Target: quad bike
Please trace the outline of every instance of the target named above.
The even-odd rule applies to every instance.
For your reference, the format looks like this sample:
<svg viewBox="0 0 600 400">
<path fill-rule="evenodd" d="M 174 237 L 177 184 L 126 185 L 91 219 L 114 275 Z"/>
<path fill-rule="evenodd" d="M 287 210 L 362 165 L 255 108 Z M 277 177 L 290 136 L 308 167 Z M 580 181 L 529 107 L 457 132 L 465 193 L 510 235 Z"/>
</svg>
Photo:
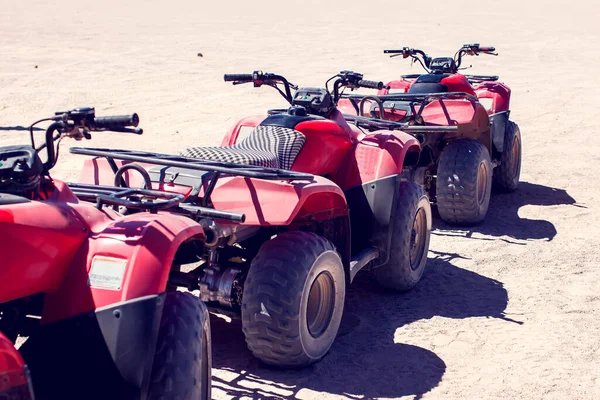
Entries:
<svg viewBox="0 0 600 400">
<path fill-rule="evenodd" d="M 0 399 L 13 400 L 11 399 L 26 400 L 34 400 L 33 389 L 28 368 L 21 355 L 8 338 L 0 332 Z"/>
<path fill-rule="evenodd" d="M 370 116 L 417 126 L 456 126 L 471 118 L 479 123 L 477 129 L 469 134 L 422 134 L 418 136 L 422 146 L 422 153 L 417 166 L 425 168 L 426 180 L 420 182 L 427 190 L 430 198 L 436 203 L 441 218 L 450 224 L 471 225 L 481 222 L 487 213 L 492 189 L 507 192 L 517 190 L 521 167 L 521 137 L 518 125 L 509 119 L 510 89 L 495 76 L 462 75 L 459 71 L 464 55 L 494 54 L 495 48 L 469 44 L 462 47 L 453 58 L 449 57 L 431 58 L 421 50 L 406 48 L 399 50 L 383 50 L 394 57 L 402 55 L 420 63 L 427 72 L 426 74 L 404 75 L 401 80 L 391 81 L 374 96 L 363 95 L 348 96 L 340 100 L 340 107 L 344 113 L 353 116 Z M 483 114 L 480 109 L 488 114 L 489 122 L 478 117 Z"/>
<path fill-rule="evenodd" d="M 270 110 L 266 116 L 244 118 L 228 133 L 223 146 L 187 148 L 180 156 L 127 150 L 71 148 L 71 153 L 94 156 L 86 161 L 78 182 L 70 186 L 80 199 L 95 202 L 100 189 L 108 196 L 124 191 L 122 186 L 139 187 L 184 195 L 187 199 L 169 210 L 196 220 L 204 227 L 207 238 L 199 262 L 170 272 L 172 281 L 198 292 L 211 310 L 240 318 L 247 345 L 254 355 L 266 363 L 283 367 L 304 366 L 322 359 L 330 349 L 338 332 L 343 311 L 346 288 L 362 268 L 369 267 L 383 287 L 404 292 L 415 286 L 421 278 L 426 264 L 431 230 L 431 209 L 425 193 L 419 185 L 402 179 L 401 170 L 420 153 L 420 145 L 414 137 L 399 131 L 378 130 L 367 136 L 361 128 L 347 123 L 335 106 L 341 88 L 382 87 L 382 83 L 362 80 L 362 75 L 346 71 L 334 76 L 333 93 L 327 87 L 298 89 L 292 96 L 292 86 L 283 76 L 267 73 L 224 75 L 227 82 L 274 86 L 290 104 L 289 109 Z M 242 127 L 250 129 L 243 140 L 239 134 Z"/>
<path fill-rule="evenodd" d="M 89 139 L 93 131 L 143 132 L 136 127 L 139 121 L 137 115 L 98 118 L 92 107 L 60 113 L 37 122 L 52 121 L 46 131 L 44 144 L 36 148 L 32 137 L 32 145 L 0 147 L 0 244 L 2 259 L 0 270 L 0 329 L 12 343 L 20 336 L 28 338 L 19 349 L 31 373 L 36 399 L 105 398 L 132 399 L 187 398 L 210 399 L 211 381 L 210 325 L 206 306 L 193 295 L 175 290 L 169 282 L 169 273 L 191 249 L 202 246 L 205 240 L 204 229 L 194 220 L 162 211 L 179 203 L 184 196 L 140 189 L 128 191 L 129 198 L 138 197 L 126 204 L 140 212 L 124 216 L 103 204 L 113 204 L 113 198 L 99 197 L 97 204 L 80 201 L 64 182 L 51 178 L 49 172 L 57 162 L 58 150 L 54 142 L 64 138 Z M 10 354 L 3 336 L 0 341 L 0 374 L 23 381 L 19 371 L 23 364 L 18 356 Z M 39 155 L 44 149 L 47 155 L 45 163 Z M 5 362 L 7 355 L 13 360 L 11 365 Z M 5 380 L 0 383 L 0 394 L 4 389 Z"/>
</svg>

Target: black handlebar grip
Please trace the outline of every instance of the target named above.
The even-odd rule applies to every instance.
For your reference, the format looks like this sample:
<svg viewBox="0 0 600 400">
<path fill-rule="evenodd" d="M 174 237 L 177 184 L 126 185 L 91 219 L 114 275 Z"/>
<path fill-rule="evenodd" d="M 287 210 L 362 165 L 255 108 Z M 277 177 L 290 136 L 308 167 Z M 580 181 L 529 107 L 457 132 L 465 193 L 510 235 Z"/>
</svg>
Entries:
<svg viewBox="0 0 600 400">
<path fill-rule="evenodd" d="M 128 115 L 105 117 L 98 117 L 94 118 L 94 123 L 96 128 L 101 129 L 106 129 L 123 128 L 131 126 L 137 127 L 139 123 L 139 117 L 135 112 L 134 114 Z"/>
<path fill-rule="evenodd" d="M 253 75 L 251 74 L 225 74 L 224 77 L 224 81 L 233 81 L 248 82 L 252 82 L 253 80 Z"/>
<path fill-rule="evenodd" d="M 384 86 L 384 83 L 380 81 L 379 82 L 366 80 L 359 80 L 358 82 L 358 86 L 365 88 L 369 88 L 381 90 Z"/>
<path fill-rule="evenodd" d="M 392 54 L 403 53 L 404 50 L 384 50 L 384 54 Z"/>
</svg>

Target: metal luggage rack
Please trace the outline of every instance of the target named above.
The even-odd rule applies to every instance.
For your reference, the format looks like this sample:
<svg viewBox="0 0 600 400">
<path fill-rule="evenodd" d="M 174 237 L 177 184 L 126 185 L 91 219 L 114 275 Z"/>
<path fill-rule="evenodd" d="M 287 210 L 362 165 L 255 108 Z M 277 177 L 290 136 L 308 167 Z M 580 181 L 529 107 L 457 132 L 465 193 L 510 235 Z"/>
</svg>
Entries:
<svg viewBox="0 0 600 400">
<path fill-rule="evenodd" d="M 314 175 L 279 169 L 215 161 L 209 161 L 166 154 L 130 150 L 114 149 L 71 147 L 69 153 L 106 158 L 115 175 L 115 183 L 121 182 L 124 187 L 69 183 L 69 187 L 78 198 L 84 201 L 96 202 L 99 209 L 105 203 L 135 209 L 141 209 L 153 212 L 163 209 L 167 209 L 196 218 L 211 218 L 222 219 L 234 222 L 245 222 L 245 214 L 226 211 L 215 210 L 210 199 L 212 193 L 219 178 L 227 176 L 239 176 L 251 178 L 270 180 L 296 181 L 301 180 L 310 181 L 314 180 Z M 203 197 L 197 197 L 205 183 L 203 178 L 199 186 L 192 189 L 192 194 L 185 198 L 182 194 L 145 189 L 135 189 L 127 188 L 122 177 L 123 167 L 119 169 L 114 160 L 122 160 L 201 171 L 210 172 Z M 142 174 L 147 186 L 151 185 L 149 176 Z"/>
<path fill-rule="evenodd" d="M 499 78 L 499 76 L 487 75 L 464 75 L 470 83 L 479 83 L 485 81 L 497 81 Z"/>
<path fill-rule="evenodd" d="M 344 114 L 344 118 L 349 122 L 355 123 L 356 125 L 370 130 L 385 129 L 399 129 L 408 132 L 416 133 L 435 132 L 453 132 L 458 130 L 458 127 L 451 118 L 443 100 L 465 100 L 470 101 L 474 108 L 478 101 L 477 97 L 467 93 L 461 92 L 445 92 L 441 93 L 411 94 L 406 93 L 402 94 L 369 95 L 363 94 L 346 94 L 341 97 L 349 100 L 357 112 L 358 116 Z M 410 108 L 410 114 L 407 113 L 408 121 L 404 122 L 389 121 L 381 118 L 360 116 L 362 109 L 365 100 L 374 100 L 378 105 L 380 110 L 383 110 L 386 102 L 394 102 L 407 103 Z M 439 101 L 447 120 L 448 126 L 435 126 L 425 125 L 421 115 L 426 105 L 434 101 Z"/>
</svg>

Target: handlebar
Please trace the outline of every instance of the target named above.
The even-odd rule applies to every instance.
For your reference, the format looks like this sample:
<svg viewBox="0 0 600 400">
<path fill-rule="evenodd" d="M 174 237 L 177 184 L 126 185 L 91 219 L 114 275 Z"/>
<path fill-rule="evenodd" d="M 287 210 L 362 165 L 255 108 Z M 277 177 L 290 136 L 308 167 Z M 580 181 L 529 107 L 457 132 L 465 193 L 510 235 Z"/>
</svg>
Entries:
<svg viewBox="0 0 600 400">
<path fill-rule="evenodd" d="M 225 74 L 224 77 L 224 81 L 231 81 L 244 82 L 244 83 L 248 82 L 253 82 L 253 75 L 251 74 Z"/>
<path fill-rule="evenodd" d="M 298 88 L 294 85 L 289 83 L 285 77 L 271 73 L 264 73 L 261 71 L 255 71 L 251 74 L 224 74 L 224 81 L 231 81 L 234 85 L 253 82 L 255 87 L 259 87 L 265 84 L 275 88 L 285 98 L 288 103 L 292 104 L 293 100 L 291 92 L 291 88 Z M 283 84 L 285 92 L 284 92 L 276 86 L 279 83 Z"/>
<path fill-rule="evenodd" d="M 359 80 L 357 83 L 360 87 L 380 90 L 384 88 L 384 83 L 380 81 L 379 82 L 367 80 Z"/>
<path fill-rule="evenodd" d="M 46 130 L 45 143 L 36 149 L 36 153 L 46 148 L 47 152 L 47 161 L 43 164 L 46 171 L 53 167 L 57 160 L 56 151 L 54 145 L 54 141 L 62 137 L 71 137 L 77 140 L 84 138 L 91 139 L 90 132 L 110 131 L 143 134 L 142 128 L 129 128 L 132 127 L 137 127 L 139 123 L 139 117 L 136 113 L 125 115 L 101 117 L 95 117 L 95 108 L 79 108 L 68 111 L 56 112 L 53 117 L 40 120 L 31 125 L 30 131 L 33 132 L 33 126 L 40 122 L 49 120 L 54 121 Z M 35 147 L 35 145 L 32 134 L 32 147 Z M 56 135 L 54 133 L 58 131 Z"/>
<path fill-rule="evenodd" d="M 94 124 L 97 128 L 102 129 L 110 130 L 112 128 L 123 128 L 131 126 L 137 127 L 139 123 L 139 117 L 136 113 L 129 115 L 116 116 L 102 117 L 94 117 Z"/>
<path fill-rule="evenodd" d="M 391 54 L 390 57 L 395 57 L 401 55 L 405 58 L 412 57 L 414 60 L 419 61 L 424 68 L 428 73 L 431 64 L 432 58 L 425 54 L 422 50 L 405 47 L 401 49 L 388 49 L 384 50 L 384 54 Z M 497 55 L 495 52 L 495 47 L 489 46 L 481 46 L 477 43 L 472 44 L 465 44 L 455 53 L 454 59 L 457 68 L 460 67 L 463 55 L 479 55 L 479 53 L 483 53 L 493 55 Z"/>
<path fill-rule="evenodd" d="M 224 81 L 236 84 L 248 83 L 253 82 L 255 87 L 259 87 L 263 85 L 267 85 L 275 88 L 288 102 L 292 106 L 297 105 L 291 93 L 291 88 L 298 89 L 295 85 L 290 84 L 285 77 L 276 74 L 259 71 L 255 71 L 251 74 L 224 74 Z M 363 75 L 356 72 L 344 70 L 330 78 L 325 85 L 325 89 L 333 98 L 331 103 L 334 107 L 339 99 L 340 88 L 345 87 L 355 89 L 360 87 L 380 90 L 386 87 L 384 83 L 380 81 L 363 80 Z M 328 82 L 336 78 L 333 88 L 333 93 L 329 92 Z M 280 89 L 277 85 L 279 83 L 284 84 L 285 92 Z M 329 111 L 322 111 L 330 105 L 322 107 L 319 113 L 326 113 Z"/>
<path fill-rule="evenodd" d="M 457 67 L 460 67 L 462 60 L 462 55 L 473 55 L 477 56 L 481 53 L 498 56 L 495 52 L 495 47 L 489 46 L 481 46 L 477 43 L 472 44 L 466 44 L 461 47 L 455 56 L 455 60 Z"/>
<path fill-rule="evenodd" d="M 400 50 L 384 50 L 384 54 L 393 54 L 389 57 L 395 57 L 401 55 L 405 58 L 411 57 L 422 65 L 424 69 L 428 69 L 430 65 L 431 59 L 423 50 L 406 47 L 404 47 Z"/>
</svg>

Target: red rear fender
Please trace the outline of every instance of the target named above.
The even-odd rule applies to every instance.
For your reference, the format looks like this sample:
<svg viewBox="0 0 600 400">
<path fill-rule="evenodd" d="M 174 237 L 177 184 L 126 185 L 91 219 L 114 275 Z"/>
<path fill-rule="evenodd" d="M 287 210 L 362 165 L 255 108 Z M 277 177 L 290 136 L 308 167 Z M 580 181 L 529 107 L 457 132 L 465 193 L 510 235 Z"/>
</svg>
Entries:
<svg viewBox="0 0 600 400">
<path fill-rule="evenodd" d="M 222 141 L 221 146 L 229 146 L 234 144 L 246 137 L 251 131 L 263 121 L 267 117 L 264 115 L 257 115 L 244 118 L 240 120 L 227 132 Z M 198 146 L 198 144 L 192 144 L 189 146 Z"/>
<path fill-rule="evenodd" d="M 410 86 L 415 80 L 406 80 L 402 79 L 400 80 L 396 80 L 388 82 L 387 85 L 390 86 L 390 89 L 383 89 L 378 92 L 378 95 L 389 94 L 403 93 L 407 92 Z"/>
<path fill-rule="evenodd" d="M 21 370 L 25 364 L 23 359 L 19 352 L 15 348 L 12 342 L 5 336 L 0 331 L 0 376 L 5 373 L 9 371 L 16 371 Z M 0 379 L 0 385 L 2 385 L 2 381 Z"/>
<path fill-rule="evenodd" d="M 343 193 L 339 187 L 332 182 L 316 175 L 312 182 L 302 181 L 286 182 L 244 178 L 240 177 L 223 178 L 219 180 L 211 198 L 216 209 L 243 213 L 247 216 L 244 225 L 289 225 L 300 213 L 307 214 L 321 215 L 325 212 L 332 216 L 346 215 L 348 211 Z"/>
<path fill-rule="evenodd" d="M 403 132 L 395 131 L 378 131 L 364 137 L 345 161 L 335 179 L 343 190 L 360 185 L 373 180 L 400 173 L 408 152 L 420 153 L 420 145 L 417 139 L 410 135 Z"/>
<path fill-rule="evenodd" d="M 21 355 L 10 340 L 0 333 L 0 397 L 5 399 L 4 395 L 9 396 L 5 398 L 13 398 L 9 394 L 10 390 L 22 386 L 28 385 L 29 381 L 27 376 L 25 373 L 25 363 Z M 15 398 L 23 398 L 17 395 Z"/>
<path fill-rule="evenodd" d="M 449 125 L 448 117 L 451 121 L 450 125 L 463 124 L 467 124 L 471 123 L 475 120 L 477 113 L 484 110 L 482 106 L 476 102 L 474 103 L 467 100 L 457 99 L 445 99 L 443 100 L 436 100 L 426 105 L 422 113 L 422 116 L 426 124 L 433 125 L 440 125 L 445 126 Z"/>
<path fill-rule="evenodd" d="M 489 114 L 494 114 L 499 112 L 508 111 L 510 106 L 510 98 L 511 92 L 509 87 L 499 82 L 484 82 L 476 87 L 476 94 L 480 100 L 481 103 L 485 108 Z"/>
<path fill-rule="evenodd" d="M 48 323 L 123 301 L 164 292 L 174 256 L 181 244 L 192 238 L 204 241 L 204 232 L 200 225 L 186 217 L 169 214 L 138 213 L 114 220 L 98 232 L 93 232 L 76 255 L 62 284 L 56 292 L 46 296 L 43 315 L 43 322 Z"/>
</svg>

